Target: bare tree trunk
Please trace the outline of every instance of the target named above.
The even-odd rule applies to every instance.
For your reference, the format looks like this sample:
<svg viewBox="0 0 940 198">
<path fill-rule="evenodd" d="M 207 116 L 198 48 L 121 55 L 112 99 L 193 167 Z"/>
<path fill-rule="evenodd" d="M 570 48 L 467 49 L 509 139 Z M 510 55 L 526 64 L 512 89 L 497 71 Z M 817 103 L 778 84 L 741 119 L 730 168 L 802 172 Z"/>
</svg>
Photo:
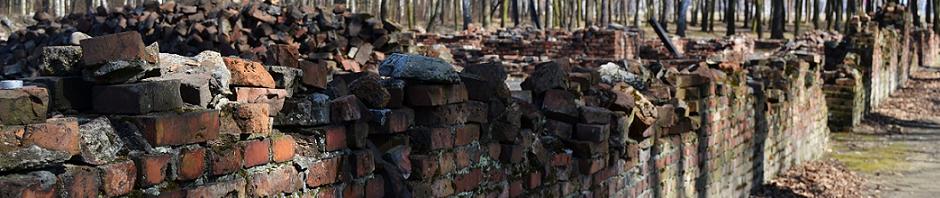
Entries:
<svg viewBox="0 0 940 198">
<path fill-rule="evenodd" d="M 462 4 L 463 18 L 463 30 L 467 30 L 469 29 L 469 25 L 472 21 L 472 11 L 470 7 L 470 0 L 461 0 Z"/>
<path fill-rule="evenodd" d="M 639 27 L 639 19 L 640 1 L 642 0 L 634 0 L 633 21 L 633 26 L 635 27 Z"/>
<path fill-rule="evenodd" d="M 736 32 L 735 18 L 736 0 L 727 0 L 725 11 L 726 32 L 726 36 L 731 36 L 735 34 Z"/>
<path fill-rule="evenodd" d="M 796 9 L 794 27 L 794 36 L 798 36 L 800 33 L 800 27 L 802 23 L 801 21 L 802 19 L 802 10 L 803 12 L 802 0 L 795 0 L 796 5 L 795 7 Z"/>
<path fill-rule="evenodd" d="M 677 27 L 676 34 L 682 37 L 686 37 L 686 13 L 691 2 L 691 0 L 681 0 L 681 4 L 680 2 L 679 7 L 680 8 L 677 17 L 677 23 L 676 21 Z"/>
<path fill-rule="evenodd" d="M 940 5 L 940 0 L 932 0 L 933 10 L 933 27 L 934 33 L 940 33 L 940 11 L 936 10 L 938 9 L 937 6 Z"/>
<path fill-rule="evenodd" d="M 820 29 L 819 19 L 820 13 L 820 1 L 818 0 L 813 0 L 812 18 L 812 22 L 814 29 Z"/>
<path fill-rule="evenodd" d="M 763 16 L 764 4 L 765 0 L 756 0 L 755 7 L 755 21 L 754 30 L 757 34 L 758 38 L 763 38 Z"/>
<path fill-rule="evenodd" d="M 512 9 L 512 18 L 514 25 L 514 27 L 518 27 L 520 24 L 519 18 L 520 13 L 518 8 L 519 0 L 512 0 L 511 11 Z"/>
<path fill-rule="evenodd" d="M 785 5 L 784 0 L 772 0 L 772 6 L 771 4 L 772 12 L 771 35 L 771 39 L 781 39 L 785 38 L 783 34 L 785 30 L 784 25 L 785 18 L 784 11 L 785 13 L 784 7 Z"/>
<path fill-rule="evenodd" d="M 529 0 L 529 3 L 530 17 L 532 21 L 535 25 L 537 29 L 542 29 L 538 12 L 537 8 L 538 6 L 535 1 L 536 0 Z"/>
<path fill-rule="evenodd" d="M 913 25 L 916 27 L 921 27 L 922 24 L 921 23 L 919 12 L 920 11 L 918 7 L 919 0 L 908 0 L 911 2 L 908 2 L 910 9 L 909 9 L 912 15 L 913 19 Z"/>
</svg>

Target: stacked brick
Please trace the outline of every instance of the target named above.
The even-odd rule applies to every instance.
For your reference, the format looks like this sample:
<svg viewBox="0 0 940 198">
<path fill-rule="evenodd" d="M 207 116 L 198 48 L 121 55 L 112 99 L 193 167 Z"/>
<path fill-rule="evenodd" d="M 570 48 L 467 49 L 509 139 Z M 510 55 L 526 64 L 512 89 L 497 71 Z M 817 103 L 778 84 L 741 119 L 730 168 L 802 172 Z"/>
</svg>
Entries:
<svg viewBox="0 0 940 198">
<path fill-rule="evenodd" d="M 886 98 L 899 87 L 904 84 L 910 75 L 920 66 L 933 64 L 937 53 L 936 46 L 936 35 L 929 30 L 911 27 L 911 19 L 906 15 L 903 7 L 896 5 L 889 5 L 882 9 L 872 18 L 865 16 L 853 17 L 851 21 L 851 29 L 839 45 L 835 46 L 827 46 L 826 50 L 825 93 L 830 109 L 830 126 L 833 130 L 846 131 L 859 123 L 863 114 L 876 107 Z"/>
<path fill-rule="evenodd" d="M 357 72 L 366 70 L 376 65 L 387 52 L 400 51 L 398 26 L 367 14 L 350 13 L 342 4 L 335 7 L 294 6 L 282 1 L 186 1 L 148 1 L 134 7 L 130 5 L 117 5 L 113 7 L 99 7 L 86 13 L 74 14 L 57 19 L 41 11 L 36 13 L 37 20 L 35 24 L 11 34 L 9 40 L 0 45 L 0 62 L 4 67 L 3 75 L 9 77 L 32 77 L 40 70 L 32 67 L 40 63 L 46 46 L 79 45 L 80 40 L 90 37 L 132 31 L 138 32 L 147 43 L 159 43 L 160 50 L 170 53 L 191 56 L 207 50 L 212 50 L 227 56 L 238 56 L 272 65 L 298 67 L 301 59 Z"/>
</svg>

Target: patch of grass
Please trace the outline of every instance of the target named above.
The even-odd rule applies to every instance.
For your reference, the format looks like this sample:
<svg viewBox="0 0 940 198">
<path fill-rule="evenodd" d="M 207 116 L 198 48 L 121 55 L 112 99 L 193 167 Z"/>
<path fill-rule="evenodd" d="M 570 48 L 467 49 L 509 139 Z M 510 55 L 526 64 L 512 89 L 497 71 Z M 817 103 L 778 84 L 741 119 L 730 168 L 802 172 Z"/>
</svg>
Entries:
<svg viewBox="0 0 940 198">
<path fill-rule="evenodd" d="M 833 151 L 828 157 L 844 162 L 850 170 L 870 174 L 904 170 L 909 167 L 909 163 L 905 160 L 908 154 L 909 147 L 906 143 L 886 142 L 880 141 L 875 136 L 844 133 L 833 133 L 833 143 L 832 147 Z"/>
</svg>

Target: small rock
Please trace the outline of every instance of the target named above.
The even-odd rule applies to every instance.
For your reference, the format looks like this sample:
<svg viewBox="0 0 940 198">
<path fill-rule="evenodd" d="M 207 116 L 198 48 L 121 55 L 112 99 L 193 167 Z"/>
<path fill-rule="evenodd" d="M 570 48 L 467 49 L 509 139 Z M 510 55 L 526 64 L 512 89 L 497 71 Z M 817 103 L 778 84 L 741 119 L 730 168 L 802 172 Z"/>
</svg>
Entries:
<svg viewBox="0 0 940 198">
<path fill-rule="evenodd" d="M 279 126 L 312 126 L 328 124 L 330 121 L 330 100 L 329 96 L 322 94 L 315 93 L 302 97 L 293 97 L 286 100 L 282 112 L 274 118 L 274 125 Z"/>
<path fill-rule="evenodd" d="M 40 56 L 39 70 L 40 74 L 48 76 L 63 76 L 80 74 L 81 68 L 79 63 L 81 62 L 82 52 L 81 47 L 75 46 L 51 46 L 47 47 L 43 47 Z"/>
<path fill-rule="evenodd" d="M 93 70 L 85 70 L 84 76 L 85 80 L 104 84 L 110 84 L 133 83 L 149 77 L 161 76 L 164 72 L 161 68 L 156 65 L 140 60 L 129 61 L 120 60 L 116 61 L 110 61 Z"/>
<path fill-rule="evenodd" d="M 0 171 L 4 171 L 30 169 L 42 167 L 51 164 L 64 162 L 72 156 L 67 152 L 48 150 L 35 145 L 30 145 L 30 146 L 9 151 L 0 152 Z"/>
<path fill-rule="evenodd" d="M 81 157 L 84 162 L 95 165 L 101 165 L 115 160 L 119 151 L 123 149 L 123 142 L 112 127 L 110 121 L 105 117 L 99 117 L 80 125 L 79 129 L 81 137 Z"/>
</svg>

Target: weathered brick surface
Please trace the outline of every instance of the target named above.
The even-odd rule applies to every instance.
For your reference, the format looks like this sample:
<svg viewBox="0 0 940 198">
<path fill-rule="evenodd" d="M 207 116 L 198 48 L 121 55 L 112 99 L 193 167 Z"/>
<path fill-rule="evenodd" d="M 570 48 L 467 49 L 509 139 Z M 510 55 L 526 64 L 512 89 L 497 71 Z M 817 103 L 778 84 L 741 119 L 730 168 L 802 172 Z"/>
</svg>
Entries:
<svg viewBox="0 0 940 198">
<path fill-rule="evenodd" d="M 781 48 L 769 58 L 746 61 L 740 55 L 750 53 L 754 41 L 740 37 L 705 41 L 677 40 L 690 58 L 680 60 L 662 59 L 655 67 L 665 69 L 660 79 L 627 75 L 655 63 L 641 60 L 613 60 L 596 57 L 626 56 L 632 33 L 609 30 L 586 30 L 569 33 L 548 31 L 533 38 L 511 39 L 497 35 L 485 38 L 475 34 L 436 39 L 474 42 L 505 62 L 498 64 L 475 64 L 463 54 L 454 56 L 464 69 L 459 75 L 448 63 L 386 65 L 399 72 L 378 77 L 332 69 L 369 70 L 378 63 L 361 59 L 369 53 L 352 53 L 347 57 L 330 55 L 331 60 L 297 61 L 296 56 L 328 56 L 316 53 L 298 54 L 285 45 L 257 49 L 267 63 L 287 64 L 287 68 L 248 62 L 218 66 L 232 74 L 231 88 L 215 89 L 225 80 L 213 75 L 209 82 L 213 96 L 208 105 L 156 108 L 149 102 L 117 100 L 121 97 L 177 99 L 181 96 L 139 88 L 153 79 L 134 84 L 100 85 L 93 91 L 107 88 L 133 90 L 98 97 L 92 110 L 59 106 L 60 94 L 50 91 L 46 100 L 26 101 L 14 96 L 10 100 L 31 111 L 36 103 L 57 111 L 106 114 L 125 145 L 115 160 L 95 167 L 70 159 L 76 149 L 89 143 L 74 141 L 65 117 L 46 120 L 46 112 L 4 125 L 0 133 L 0 158 L 14 160 L 0 162 L 0 184 L 11 178 L 30 185 L 2 186 L 4 195 L 18 197 L 27 192 L 50 196 L 99 194 L 115 196 L 208 197 L 306 196 L 339 197 L 580 197 L 743 197 L 756 188 L 754 178 L 766 181 L 787 168 L 804 161 L 818 158 L 828 139 L 827 123 L 855 122 L 864 113 L 859 109 L 885 97 L 906 78 L 918 56 L 937 55 L 930 45 L 906 52 L 908 32 L 893 29 L 856 35 L 856 57 L 834 57 L 842 65 L 857 64 L 859 76 L 847 71 L 834 72 L 822 60 L 820 39 L 800 39 L 799 49 Z M 257 22 L 290 20 L 292 16 L 274 17 L 262 11 L 250 11 L 249 19 Z M 644 41 L 637 52 L 643 57 L 660 55 L 662 45 Z M 521 77 L 531 75 L 521 90 L 509 91 L 505 76 Z M 54 188 L 33 185 L 46 169 L 55 177 Z M 491 48 L 499 43 L 518 45 L 517 41 L 531 42 L 517 51 Z M 562 58 L 550 63 L 535 63 L 534 55 Z M 361 39 L 347 45 L 369 49 Z M 562 46 L 545 46 L 552 37 Z M 351 20 L 357 23 L 382 26 L 376 22 Z M 129 105 L 105 110 L 111 105 Z"/>
<path fill-rule="evenodd" d="M 200 111 L 177 113 L 161 113 L 131 117 L 138 128 L 144 137 L 150 144 L 155 146 L 168 145 L 179 145 L 204 142 L 208 140 L 215 140 L 219 135 L 219 110 L 200 110 Z"/>
<path fill-rule="evenodd" d="M 102 85 L 94 86 L 92 90 L 92 105 L 95 112 L 106 114 L 143 114 L 151 112 L 156 112 L 174 110 L 179 108 L 184 104 L 180 95 L 180 80 L 162 80 L 160 81 L 150 81 L 131 84 L 109 85 Z"/>
<path fill-rule="evenodd" d="M 101 36 L 83 40 L 81 41 L 82 53 L 82 62 L 87 65 L 95 65 L 104 63 L 109 61 L 124 60 L 130 61 L 133 60 L 141 60 L 153 63 L 156 62 L 158 57 L 156 57 L 146 51 L 146 47 L 142 40 L 141 35 L 137 32 L 131 31 L 116 34 Z"/>
<path fill-rule="evenodd" d="M 25 87 L 20 89 L 0 90 L 0 123 L 7 125 L 18 125 L 42 122 L 46 117 L 46 113 L 49 106 L 49 94 L 45 88 L 33 87 Z"/>
</svg>

